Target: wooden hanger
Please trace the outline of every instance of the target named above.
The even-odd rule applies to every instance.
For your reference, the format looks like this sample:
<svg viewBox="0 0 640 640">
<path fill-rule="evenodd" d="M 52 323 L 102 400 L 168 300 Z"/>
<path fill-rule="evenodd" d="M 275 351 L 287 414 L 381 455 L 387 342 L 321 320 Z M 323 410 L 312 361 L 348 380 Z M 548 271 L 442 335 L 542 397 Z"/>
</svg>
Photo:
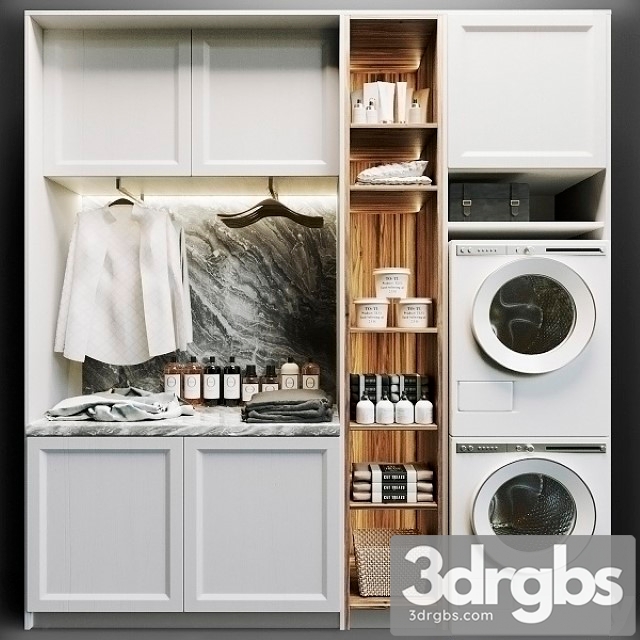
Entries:
<svg viewBox="0 0 640 640">
<path fill-rule="evenodd" d="M 269 191 L 272 197 L 263 200 L 244 211 L 231 214 L 217 214 L 224 224 L 231 228 L 240 228 L 248 226 L 266 217 L 285 217 L 303 226 L 311 228 L 319 228 L 324 226 L 324 219 L 319 216 L 311 216 L 294 211 L 277 199 L 277 195 L 274 191 L 273 184 L 273 177 L 269 177 Z"/>
</svg>

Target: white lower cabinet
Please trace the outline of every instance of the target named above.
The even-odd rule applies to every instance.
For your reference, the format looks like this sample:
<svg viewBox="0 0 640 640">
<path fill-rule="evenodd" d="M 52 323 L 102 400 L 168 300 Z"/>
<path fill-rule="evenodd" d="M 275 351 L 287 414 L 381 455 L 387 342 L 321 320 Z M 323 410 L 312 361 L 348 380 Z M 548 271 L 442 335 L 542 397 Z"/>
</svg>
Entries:
<svg viewBox="0 0 640 640">
<path fill-rule="evenodd" d="M 27 438 L 28 468 L 27 501 L 27 610 L 36 612 L 154 612 L 181 611 L 183 607 L 182 536 L 182 442 L 181 438 L 109 437 L 82 438 L 70 437 Z"/>
<path fill-rule="evenodd" d="M 27 611 L 34 612 L 336 612 L 340 610 L 341 556 L 339 439 L 330 437 L 190 438 L 156 437 L 31 437 L 27 439 Z"/>
<path fill-rule="evenodd" d="M 339 530 L 339 440 L 335 438 L 261 438 L 242 439 L 192 438 L 185 441 L 185 611 L 319 612 L 340 611 L 339 594 L 341 558 Z"/>
</svg>

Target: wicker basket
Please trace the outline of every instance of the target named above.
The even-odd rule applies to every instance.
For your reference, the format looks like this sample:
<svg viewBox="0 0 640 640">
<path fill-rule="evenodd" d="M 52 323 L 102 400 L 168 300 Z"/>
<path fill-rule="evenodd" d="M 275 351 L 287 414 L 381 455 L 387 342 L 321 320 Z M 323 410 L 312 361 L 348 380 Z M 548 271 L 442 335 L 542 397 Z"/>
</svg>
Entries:
<svg viewBox="0 0 640 640">
<path fill-rule="evenodd" d="M 390 545 L 391 537 L 395 535 L 419 535 L 418 531 L 414 530 L 392 529 L 353 529 L 353 535 L 358 586 L 360 596 L 390 596 Z"/>
</svg>

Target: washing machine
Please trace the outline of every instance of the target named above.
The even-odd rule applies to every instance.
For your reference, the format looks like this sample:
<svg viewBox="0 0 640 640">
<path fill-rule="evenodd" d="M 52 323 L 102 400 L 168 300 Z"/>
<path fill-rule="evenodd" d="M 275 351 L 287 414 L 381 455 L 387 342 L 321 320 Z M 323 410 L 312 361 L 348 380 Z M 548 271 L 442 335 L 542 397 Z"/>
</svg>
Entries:
<svg viewBox="0 0 640 640">
<path fill-rule="evenodd" d="M 450 533 L 461 535 L 577 535 L 610 534 L 611 525 L 610 472 L 611 462 L 608 438 L 540 438 L 518 439 L 496 438 L 450 438 L 450 473 L 449 496 Z"/>
<path fill-rule="evenodd" d="M 599 241 L 531 241 L 453 241 L 449 243 L 449 350 L 450 434 L 456 436 L 610 436 L 610 262 L 607 243 Z"/>
</svg>

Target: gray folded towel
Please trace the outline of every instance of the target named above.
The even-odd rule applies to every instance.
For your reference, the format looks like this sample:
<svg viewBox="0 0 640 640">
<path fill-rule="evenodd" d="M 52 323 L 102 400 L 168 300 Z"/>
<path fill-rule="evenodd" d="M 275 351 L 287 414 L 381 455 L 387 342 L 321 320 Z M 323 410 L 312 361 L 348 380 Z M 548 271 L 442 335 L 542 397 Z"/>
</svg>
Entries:
<svg viewBox="0 0 640 640">
<path fill-rule="evenodd" d="M 327 422 L 332 420 L 332 408 L 325 392 L 321 390 L 280 390 L 256 393 L 242 410 L 242 419 L 247 422 L 271 422 L 275 423 L 300 422 Z"/>
</svg>

